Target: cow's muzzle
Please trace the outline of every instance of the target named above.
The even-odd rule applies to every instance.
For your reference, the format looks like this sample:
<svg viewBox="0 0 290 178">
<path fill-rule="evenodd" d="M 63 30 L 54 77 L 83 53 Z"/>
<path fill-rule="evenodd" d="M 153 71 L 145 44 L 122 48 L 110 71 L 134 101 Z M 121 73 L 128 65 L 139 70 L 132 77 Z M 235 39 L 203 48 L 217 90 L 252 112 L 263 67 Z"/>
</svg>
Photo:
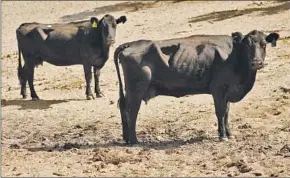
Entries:
<svg viewBox="0 0 290 178">
<path fill-rule="evenodd" d="M 265 65 L 263 61 L 256 60 L 252 62 L 251 65 L 251 69 L 253 70 L 257 70 L 262 69 Z"/>
<path fill-rule="evenodd" d="M 107 45 L 111 45 L 115 43 L 115 40 L 110 39 L 108 40 L 107 41 Z"/>
</svg>

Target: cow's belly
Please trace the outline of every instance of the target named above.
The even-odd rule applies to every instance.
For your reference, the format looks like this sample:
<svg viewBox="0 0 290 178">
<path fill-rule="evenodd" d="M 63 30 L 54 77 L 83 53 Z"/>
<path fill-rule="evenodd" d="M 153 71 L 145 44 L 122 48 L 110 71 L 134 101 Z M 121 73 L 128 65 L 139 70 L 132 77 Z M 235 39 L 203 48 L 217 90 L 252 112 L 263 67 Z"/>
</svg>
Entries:
<svg viewBox="0 0 290 178">
<path fill-rule="evenodd" d="M 71 65 L 82 64 L 82 60 L 80 56 L 79 50 L 77 50 L 68 46 L 69 47 L 65 47 L 60 45 L 56 45 L 54 46 L 50 44 L 47 44 L 47 45 L 39 49 L 37 55 L 39 57 L 44 61 L 49 63 L 53 65 L 60 66 L 67 66 Z"/>
<path fill-rule="evenodd" d="M 40 54 L 40 58 L 44 61 L 53 65 L 58 66 L 68 66 L 73 65 L 82 64 L 82 62 L 80 58 L 76 57 L 69 56 L 55 55 L 51 55 L 47 56 L 42 54 L 41 56 Z"/>
<path fill-rule="evenodd" d="M 159 76 L 154 76 L 154 79 L 151 84 L 156 90 L 158 95 L 165 95 L 179 97 L 192 94 L 205 94 L 209 93 L 209 87 L 210 75 L 205 75 L 201 77 L 197 78 L 192 76 L 185 76 L 175 71 L 171 71 Z"/>
<path fill-rule="evenodd" d="M 60 60 L 56 61 L 52 60 L 44 60 L 47 62 L 53 65 L 58 66 L 67 66 L 81 64 L 81 63 L 75 61 L 65 60 Z"/>
<path fill-rule="evenodd" d="M 167 96 L 179 97 L 183 97 L 187 95 L 202 94 L 209 94 L 209 89 L 208 85 L 198 85 L 198 83 L 187 83 L 186 81 L 180 80 L 176 80 L 166 81 L 168 80 L 159 81 L 153 80 L 148 87 L 143 96 L 143 99 L 146 103 L 151 99 L 155 97 L 160 95 Z"/>
<path fill-rule="evenodd" d="M 87 60 L 88 61 L 90 65 L 100 67 L 104 66 L 104 65 L 106 61 L 107 60 L 102 59 L 100 55 L 95 55 L 89 58 L 83 60 Z"/>
</svg>

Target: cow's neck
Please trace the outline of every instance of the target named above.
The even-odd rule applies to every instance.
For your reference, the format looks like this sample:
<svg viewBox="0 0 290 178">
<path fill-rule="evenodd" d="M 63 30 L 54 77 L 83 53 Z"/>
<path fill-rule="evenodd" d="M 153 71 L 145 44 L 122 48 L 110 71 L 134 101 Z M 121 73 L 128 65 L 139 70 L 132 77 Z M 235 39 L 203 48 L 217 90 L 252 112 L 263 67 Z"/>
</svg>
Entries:
<svg viewBox="0 0 290 178">
<path fill-rule="evenodd" d="M 241 84 L 243 88 L 243 94 L 241 95 L 245 96 L 253 87 L 256 79 L 256 74 L 257 72 L 252 70 L 248 70 L 246 73 L 246 74 L 243 75 L 241 79 Z"/>
<path fill-rule="evenodd" d="M 107 61 L 109 57 L 110 48 L 110 44 L 109 46 L 105 41 L 106 40 L 102 40 L 103 45 L 102 46 L 102 56 L 105 61 Z"/>
<path fill-rule="evenodd" d="M 100 46 L 100 42 L 102 38 L 101 35 L 101 33 L 100 28 L 95 29 L 93 28 L 92 28 L 89 33 L 88 37 L 90 41 L 92 46 L 94 47 L 98 47 Z"/>
<path fill-rule="evenodd" d="M 244 47 L 245 46 L 240 45 L 235 48 L 234 48 L 236 56 L 235 58 L 237 61 L 233 64 L 236 66 L 233 66 L 237 75 L 239 79 L 239 83 L 238 83 L 240 90 L 239 89 L 240 95 L 241 99 L 242 98 L 253 88 L 256 78 L 256 73 L 258 72 L 251 69 L 250 69 L 247 61 L 244 57 L 243 59 L 244 54 L 244 50 L 240 49 Z"/>
<path fill-rule="evenodd" d="M 109 55 L 110 44 L 109 46 L 104 39 L 103 39 L 101 31 L 101 29 L 100 27 L 96 29 L 92 29 L 89 34 L 89 38 L 91 42 L 92 47 L 96 49 L 96 52 L 101 49 L 101 56 L 104 60 L 105 62 L 108 59 Z"/>
</svg>

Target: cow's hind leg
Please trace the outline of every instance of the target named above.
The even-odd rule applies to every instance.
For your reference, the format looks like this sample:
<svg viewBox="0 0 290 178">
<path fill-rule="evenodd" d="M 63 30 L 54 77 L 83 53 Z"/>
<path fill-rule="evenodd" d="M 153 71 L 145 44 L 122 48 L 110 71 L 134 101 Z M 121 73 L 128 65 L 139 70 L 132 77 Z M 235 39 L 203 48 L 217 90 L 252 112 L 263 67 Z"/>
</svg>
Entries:
<svg viewBox="0 0 290 178">
<path fill-rule="evenodd" d="M 125 85 L 126 85 L 125 106 L 124 111 L 121 117 L 125 116 L 124 120 L 122 117 L 123 129 L 123 137 L 126 142 L 127 143 L 134 144 L 138 143 L 137 137 L 136 134 L 136 123 L 137 117 L 143 97 L 143 96 L 149 85 L 151 76 L 151 72 L 149 68 L 146 66 L 144 66 L 141 71 L 135 71 L 134 73 L 134 69 L 124 69 Z"/>
<path fill-rule="evenodd" d="M 128 125 L 127 120 L 128 115 L 125 109 L 125 107 L 123 108 L 120 107 L 120 111 L 122 123 L 122 134 L 123 140 L 127 143 L 129 143 L 128 129 Z"/>
<path fill-rule="evenodd" d="M 88 101 L 89 100 L 94 99 L 94 97 L 92 93 L 90 83 L 91 85 L 92 76 L 91 69 L 91 65 L 87 64 L 84 64 L 83 66 L 85 75 L 86 85 L 86 91 L 85 93 Z"/>
<path fill-rule="evenodd" d="M 122 122 L 124 123 L 122 124 L 127 124 L 127 126 L 125 126 L 125 129 L 129 129 L 127 131 L 125 130 L 123 138 L 125 139 L 126 143 L 134 144 L 138 143 L 137 137 L 136 134 L 136 123 L 137 117 L 140 107 L 142 100 L 142 93 L 137 92 L 136 94 L 135 91 L 131 91 L 127 93 L 125 97 L 126 98 L 125 105 L 125 110 L 124 115 L 126 120 Z"/>
<path fill-rule="evenodd" d="M 99 83 L 100 71 L 101 69 L 94 66 L 93 68 L 94 72 L 95 87 L 95 89 L 96 97 L 97 97 L 99 98 L 104 96 L 102 92 L 100 90 Z"/>
<path fill-rule="evenodd" d="M 25 65 L 25 69 L 27 73 L 27 77 L 30 90 L 31 94 L 32 100 L 39 100 L 39 98 L 34 88 L 34 82 L 33 84 L 34 78 L 34 72 L 35 66 L 35 62 L 33 58 L 29 58 L 26 63 Z"/>
</svg>

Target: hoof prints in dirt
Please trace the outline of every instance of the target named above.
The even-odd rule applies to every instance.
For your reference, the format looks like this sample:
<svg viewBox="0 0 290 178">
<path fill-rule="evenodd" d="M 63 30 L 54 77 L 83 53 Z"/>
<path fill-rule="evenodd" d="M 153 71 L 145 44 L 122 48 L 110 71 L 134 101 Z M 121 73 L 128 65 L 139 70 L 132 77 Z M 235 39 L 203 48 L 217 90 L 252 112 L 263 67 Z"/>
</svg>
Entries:
<svg viewBox="0 0 290 178">
<path fill-rule="evenodd" d="M 133 154 L 133 152 L 129 150 L 124 151 L 126 152 L 121 152 L 116 150 L 112 150 L 107 148 L 103 149 L 98 149 L 98 148 L 93 150 L 94 153 L 93 158 L 89 159 L 94 162 L 98 161 L 105 162 L 103 163 L 109 164 L 120 165 L 118 164 L 128 162 L 132 164 L 137 163 L 142 161 L 142 158 L 139 156 L 143 154 L 141 154 L 135 155 L 137 154 Z"/>
<path fill-rule="evenodd" d="M 249 172 L 253 169 L 252 168 L 248 166 L 246 162 L 243 160 L 239 160 L 241 161 L 233 162 L 227 165 L 227 167 L 230 167 L 228 168 L 235 166 L 238 168 L 239 172 L 244 173 Z"/>
<path fill-rule="evenodd" d="M 278 155 L 286 157 L 288 157 L 289 159 L 290 155 L 290 145 L 288 144 L 287 144 L 283 146 L 277 154 Z"/>
<path fill-rule="evenodd" d="M 11 149 L 20 149 L 20 146 L 17 144 L 12 144 L 8 147 Z"/>
<path fill-rule="evenodd" d="M 290 93 L 290 87 L 288 88 L 289 87 L 285 87 L 281 86 L 280 89 L 283 93 Z"/>
<path fill-rule="evenodd" d="M 37 151 L 46 151 L 50 152 L 55 151 L 64 151 L 69 150 L 74 148 L 79 149 L 83 147 L 84 147 L 88 148 L 93 146 L 93 144 L 85 143 L 86 144 L 74 143 L 66 142 L 68 143 L 60 144 L 58 143 L 53 146 L 39 147 L 31 148 L 27 148 L 28 151 L 36 152 Z"/>
<path fill-rule="evenodd" d="M 248 123 L 238 126 L 238 129 L 248 129 L 249 127 L 249 129 L 253 127 L 249 124 Z"/>
<path fill-rule="evenodd" d="M 124 146 L 124 143 L 119 142 L 122 140 L 114 140 L 107 143 L 101 143 L 98 141 L 91 142 L 82 140 L 77 140 L 79 141 L 71 142 L 69 141 L 60 143 L 50 144 L 41 144 L 44 146 L 40 147 L 29 147 L 31 148 L 26 147 L 25 149 L 32 152 L 45 151 L 49 152 L 56 151 L 63 151 L 79 149 L 84 149 L 99 148 L 97 147 L 103 148 L 119 146 Z"/>
</svg>

